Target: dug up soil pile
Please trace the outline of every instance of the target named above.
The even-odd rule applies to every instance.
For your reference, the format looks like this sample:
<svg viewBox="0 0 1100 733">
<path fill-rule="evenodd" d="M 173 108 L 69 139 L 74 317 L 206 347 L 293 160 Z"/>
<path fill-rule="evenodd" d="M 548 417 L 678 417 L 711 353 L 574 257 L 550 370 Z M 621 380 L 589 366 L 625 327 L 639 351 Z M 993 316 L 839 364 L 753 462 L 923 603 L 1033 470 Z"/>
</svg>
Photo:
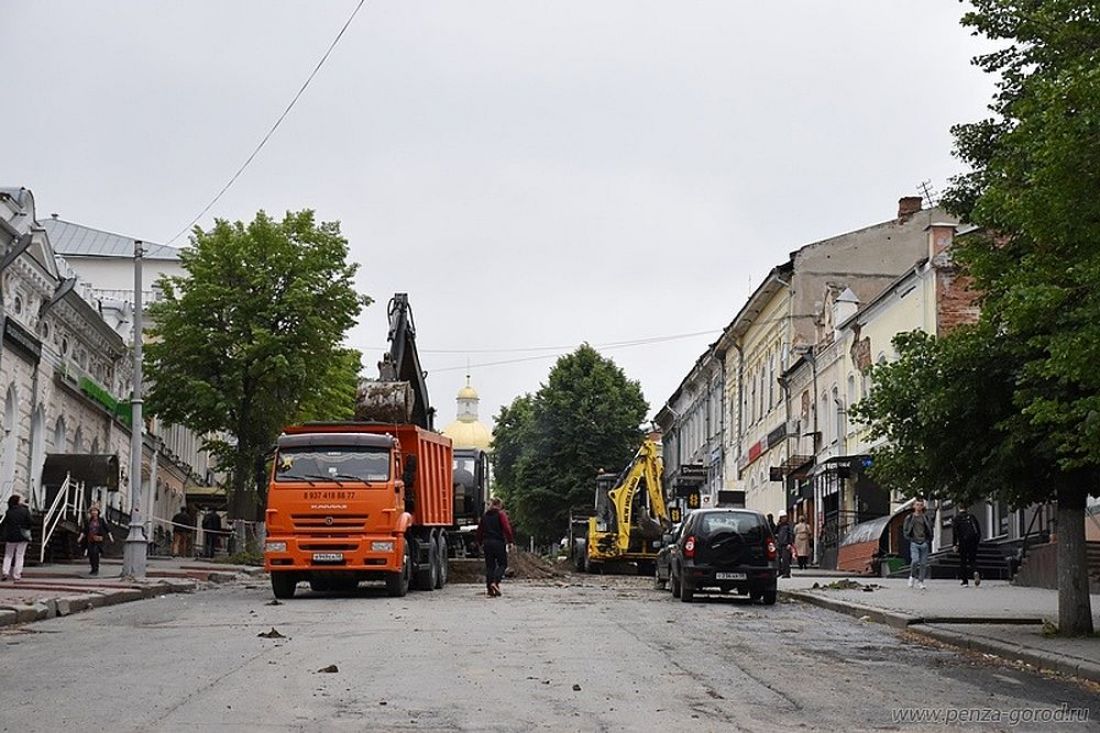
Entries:
<svg viewBox="0 0 1100 733">
<path fill-rule="evenodd" d="M 507 577 L 518 579 L 553 579 L 562 578 L 567 575 L 564 569 L 556 567 L 540 556 L 521 550 L 517 550 L 509 554 Z M 448 583 L 484 583 L 484 559 L 477 559 L 450 559 Z"/>
</svg>

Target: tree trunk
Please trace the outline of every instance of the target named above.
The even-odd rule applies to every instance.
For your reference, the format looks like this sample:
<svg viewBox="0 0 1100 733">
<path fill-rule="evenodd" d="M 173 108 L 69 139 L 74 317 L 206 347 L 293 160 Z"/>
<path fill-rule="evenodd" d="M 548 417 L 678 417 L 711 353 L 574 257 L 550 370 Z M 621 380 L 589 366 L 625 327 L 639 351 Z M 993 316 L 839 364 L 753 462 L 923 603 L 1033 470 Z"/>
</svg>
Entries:
<svg viewBox="0 0 1100 733">
<path fill-rule="evenodd" d="M 252 470 L 253 463 L 248 448 L 239 444 L 234 456 L 232 472 L 229 478 L 230 491 L 228 511 L 231 519 L 239 519 L 249 521 L 255 521 L 255 498 L 253 493 L 250 489 L 253 477 Z"/>
<path fill-rule="evenodd" d="M 1087 557 L 1084 526 L 1087 492 L 1080 486 L 1060 488 L 1057 493 L 1057 549 L 1059 624 L 1059 634 L 1067 636 L 1080 636 L 1092 634 L 1094 629 L 1092 617 L 1087 568 Z"/>
</svg>

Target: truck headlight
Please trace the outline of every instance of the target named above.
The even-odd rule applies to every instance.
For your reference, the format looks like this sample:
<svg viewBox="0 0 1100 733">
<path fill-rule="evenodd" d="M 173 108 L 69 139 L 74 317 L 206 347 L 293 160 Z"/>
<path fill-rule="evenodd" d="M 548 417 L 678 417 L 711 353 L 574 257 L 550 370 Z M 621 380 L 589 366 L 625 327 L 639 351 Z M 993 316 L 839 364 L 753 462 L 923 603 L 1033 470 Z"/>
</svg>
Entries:
<svg viewBox="0 0 1100 733">
<path fill-rule="evenodd" d="M 371 544 L 371 552 L 393 552 L 394 548 L 394 541 L 373 541 Z"/>
<path fill-rule="evenodd" d="M 268 552 L 277 553 L 286 552 L 287 548 L 287 542 L 267 542 L 265 545 L 265 551 Z"/>
</svg>

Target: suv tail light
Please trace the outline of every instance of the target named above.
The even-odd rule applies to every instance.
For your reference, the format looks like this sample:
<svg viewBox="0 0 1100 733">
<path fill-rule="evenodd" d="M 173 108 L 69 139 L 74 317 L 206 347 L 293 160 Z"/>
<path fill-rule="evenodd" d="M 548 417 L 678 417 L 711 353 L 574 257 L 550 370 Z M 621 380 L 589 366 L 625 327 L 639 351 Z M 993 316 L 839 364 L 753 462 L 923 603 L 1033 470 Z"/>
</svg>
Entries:
<svg viewBox="0 0 1100 733">
<path fill-rule="evenodd" d="M 777 547 L 775 541 L 772 539 L 768 539 L 766 542 L 766 551 L 768 560 L 775 560 L 777 557 Z"/>
<path fill-rule="evenodd" d="M 689 536 L 686 541 L 684 547 L 684 556 L 687 558 L 694 558 L 695 552 L 695 547 L 696 541 L 694 536 Z"/>
</svg>

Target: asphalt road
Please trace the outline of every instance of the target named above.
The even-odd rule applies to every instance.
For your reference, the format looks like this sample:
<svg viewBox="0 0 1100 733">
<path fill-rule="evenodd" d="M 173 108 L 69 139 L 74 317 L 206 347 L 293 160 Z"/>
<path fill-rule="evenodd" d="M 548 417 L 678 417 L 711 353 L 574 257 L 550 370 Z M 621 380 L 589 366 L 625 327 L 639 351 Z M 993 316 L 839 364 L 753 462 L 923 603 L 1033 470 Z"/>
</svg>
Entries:
<svg viewBox="0 0 1100 733">
<path fill-rule="evenodd" d="M 391 600 L 378 588 L 365 587 L 353 595 L 318 595 L 299 589 L 299 597 L 272 607 L 268 585 L 259 582 L 105 608 L 0 633 L 0 731 L 156 731 L 487 730 L 510 731 L 944 730 L 943 725 L 895 723 L 893 709 L 917 706 L 935 710 L 986 709 L 990 718 L 1024 708 L 1088 707 L 1091 721 L 1100 721 L 1099 697 L 1084 687 L 911 642 L 885 627 L 795 603 L 765 607 L 726 597 L 685 605 L 637 578 L 586 578 L 578 582 L 508 583 L 503 599 L 488 599 L 471 584 Z M 1093 730 L 1097 725 L 976 725 L 984 730 Z M 258 638 L 273 627 L 287 638 Z"/>
</svg>

